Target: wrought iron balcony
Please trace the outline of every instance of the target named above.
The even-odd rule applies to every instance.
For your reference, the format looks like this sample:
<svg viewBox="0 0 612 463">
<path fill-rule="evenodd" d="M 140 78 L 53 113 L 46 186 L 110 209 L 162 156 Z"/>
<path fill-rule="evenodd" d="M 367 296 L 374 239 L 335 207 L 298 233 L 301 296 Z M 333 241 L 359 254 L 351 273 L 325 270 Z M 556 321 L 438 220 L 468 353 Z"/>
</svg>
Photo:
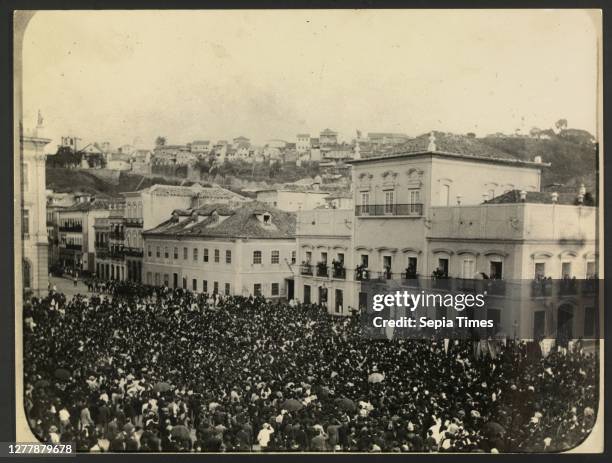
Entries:
<svg viewBox="0 0 612 463">
<path fill-rule="evenodd" d="M 316 269 L 316 276 L 324 277 L 328 277 L 329 274 L 327 265 L 325 263 L 321 262 L 317 264 Z"/>
<path fill-rule="evenodd" d="M 304 264 L 301 266 L 300 273 L 302 275 L 307 275 L 312 276 L 313 274 L 313 269 L 311 264 Z"/>
<path fill-rule="evenodd" d="M 346 279 L 346 269 L 342 266 L 337 266 L 332 268 L 332 278 L 337 279 Z"/>
<path fill-rule="evenodd" d="M 423 204 L 417 203 L 410 204 L 385 204 L 363 205 L 355 206 L 355 215 L 360 217 L 375 216 L 414 216 L 419 217 L 423 215 Z"/>
<path fill-rule="evenodd" d="M 143 251 L 141 248 L 129 247 L 128 247 L 123 248 L 123 249 L 125 256 L 136 257 L 143 257 Z"/>
<path fill-rule="evenodd" d="M 64 224 L 59 226 L 59 231 L 62 232 L 82 232 L 83 230 L 82 226 L 81 224 L 75 225 L 70 225 Z"/>
</svg>

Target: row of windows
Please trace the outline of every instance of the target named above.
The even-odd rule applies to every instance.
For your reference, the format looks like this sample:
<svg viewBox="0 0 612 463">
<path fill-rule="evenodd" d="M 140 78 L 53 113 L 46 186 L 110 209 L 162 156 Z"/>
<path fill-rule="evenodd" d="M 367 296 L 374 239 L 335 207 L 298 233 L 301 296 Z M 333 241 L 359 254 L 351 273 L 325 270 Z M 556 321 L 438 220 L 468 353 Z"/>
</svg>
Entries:
<svg viewBox="0 0 612 463">
<path fill-rule="evenodd" d="M 252 257 L 252 264 L 262 264 L 263 260 L 262 255 L 262 251 L 258 250 L 254 250 Z M 270 256 L 270 264 L 280 264 L 280 250 L 272 250 Z M 191 257 L 192 261 L 197 262 L 199 261 L 199 248 L 192 248 L 191 253 Z M 226 264 L 232 264 L 232 254 L 231 250 L 226 250 L 224 258 Z M 220 263 L 220 249 L 214 249 L 213 258 L 215 263 Z M 189 249 L 186 247 L 182 247 L 182 260 L 189 260 Z M 209 262 L 209 249 L 204 247 L 202 257 L 203 262 Z M 162 250 L 160 246 L 155 246 L 155 257 L 160 258 L 162 255 Z M 170 259 L 169 247 L 163 247 L 163 258 Z M 179 247 L 173 247 L 173 259 L 178 260 L 179 258 Z M 147 244 L 147 256 L 152 257 L 153 253 L 152 246 Z M 295 263 L 295 251 L 292 251 L 292 263 Z"/>
<path fill-rule="evenodd" d="M 147 272 L 146 279 L 147 284 L 150 285 L 160 286 L 163 282 L 163 286 L 170 286 L 170 278 L 169 274 L 164 274 Z M 202 284 L 200 288 L 198 285 L 198 281 L 196 278 L 192 278 L 190 287 L 188 287 L 188 278 L 183 276 L 181 288 L 186 289 L 190 289 L 195 292 L 209 293 L 209 289 L 208 280 L 202 280 Z M 280 296 L 280 283 L 271 283 L 271 296 Z M 253 296 L 262 295 L 262 283 L 255 283 L 253 289 Z M 213 295 L 219 293 L 219 281 L 213 281 L 212 290 Z M 224 295 L 231 295 L 231 283 L 224 283 Z M 177 288 L 178 286 L 178 274 L 174 273 L 173 278 L 172 287 Z"/>
</svg>

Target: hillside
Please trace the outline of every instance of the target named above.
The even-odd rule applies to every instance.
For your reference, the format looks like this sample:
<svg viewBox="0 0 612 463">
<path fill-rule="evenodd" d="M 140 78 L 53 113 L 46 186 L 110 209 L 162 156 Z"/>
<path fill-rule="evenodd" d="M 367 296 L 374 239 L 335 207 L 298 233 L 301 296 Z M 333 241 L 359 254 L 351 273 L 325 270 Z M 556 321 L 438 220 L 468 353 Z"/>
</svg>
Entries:
<svg viewBox="0 0 612 463">
<path fill-rule="evenodd" d="M 81 192 L 93 194 L 101 194 L 111 196 L 117 196 L 121 193 L 143 189 L 155 184 L 163 184 L 174 185 L 181 183 L 176 180 L 171 180 L 161 177 L 150 178 L 139 175 L 122 172 L 113 179 L 109 178 L 102 178 L 88 171 L 75 169 L 52 167 L 46 167 L 46 187 L 57 192 Z"/>
<path fill-rule="evenodd" d="M 542 189 L 549 189 L 554 183 L 569 189 L 573 189 L 583 183 L 592 191 L 596 185 L 597 155 L 594 145 L 590 143 L 583 143 L 568 137 L 553 136 L 549 139 L 543 139 L 512 137 L 486 137 L 477 139 L 481 142 L 495 149 L 506 153 L 518 159 L 527 160 L 533 160 L 535 156 L 541 156 L 544 162 L 551 163 L 551 167 L 543 170 Z"/>
</svg>

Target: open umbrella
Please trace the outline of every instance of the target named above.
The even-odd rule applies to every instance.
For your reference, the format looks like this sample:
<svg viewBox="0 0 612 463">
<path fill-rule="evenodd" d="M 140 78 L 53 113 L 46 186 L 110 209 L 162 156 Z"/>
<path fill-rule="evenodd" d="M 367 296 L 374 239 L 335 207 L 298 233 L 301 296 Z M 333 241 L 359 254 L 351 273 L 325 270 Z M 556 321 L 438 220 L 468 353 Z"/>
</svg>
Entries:
<svg viewBox="0 0 612 463">
<path fill-rule="evenodd" d="M 290 411 L 297 411 L 303 408 L 303 404 L 299 401 L 295 399 L 288 399 L 281 403 L 281 408 Z"/>
<path fill-rule="evenodd" d="M 156 392 L 165 392 L 169 391 L 171 387 L 169 383 L 163 382 L 157 382 L 153 387 L 153 391 Z"/>
<path fill-rule="evenodd" d="M 54 374 L 55 378 L 59 379 L 60 380 L 67 380 L 70 378 L 71 374 L 67 369 L 61 368 L 59 368 L 55 370 Z"/>
<path fill-rule="evenodd" d="M 185 440 L 190 438 L 190 432 L 188 428 L 183 425 L 178 425 L 174 427 L 173 427 L 171 431 L 171 435 L 175 438 Z"/>
<path fill-rule="evenodd" d="M 49 386 L 50 384 L 51 383 L 47 380 L 45 379 L 41 379 L 37 381 L 36 381 L 34 385 L 35 387 L 40 388 L 44 388 Z"/>
<path fill-rule="evenodd" d="M 352 412 L 356 411 L 357 408 L 355 403 L 352 400 L 345 397 L 342 397 L 335 400 L 336 405 L 341 409 L 345 411 Z"/>
<path fill-rule="evenodd" d="M 369 375 L 368 380 L 368 382 L 373 383 L 379 383 L 383 381 L 384 379 L 384 375 L 380 373 L 376 372 Z"/>
<path fill-rule="evenodd" d="M 498 435 L 498 434 L 503 436 L 506 432 L 505 428 L 500 424 L 496 422 L 489 422 L 484 425 L 483 430 L 485 435 L 489 437 L 494 437 Z"/>
</svg>

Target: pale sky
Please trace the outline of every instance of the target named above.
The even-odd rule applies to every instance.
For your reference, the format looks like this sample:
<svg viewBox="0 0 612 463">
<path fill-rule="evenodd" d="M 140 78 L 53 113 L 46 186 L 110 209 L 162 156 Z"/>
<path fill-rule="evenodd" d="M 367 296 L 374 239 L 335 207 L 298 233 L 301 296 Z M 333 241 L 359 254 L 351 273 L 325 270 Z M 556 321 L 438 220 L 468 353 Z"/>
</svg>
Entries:
<svg viewBox="0 0 612 463">
<path fill-rule="evenodd" d="M 579 10 L 469 10 L 303 11 L 125 11 L 37 12 L 30 22 L 24 36 L 23 96 L 25 127 L 34 126 L 39 108 L 43 114 L 47 135 L 53 139 L 48 151 L 54 152 L 61 135 L 77 135 L 85 141 L 109 141 L 116 146 L 126 143 L 152 148 L 156 135 L 165 135 L 170 145 L 200 139 L 230 139 L 244 134 L 258 144 L 274 137 L 294 142 L 297 132 L 316 134 L 327 126 L 339 132 L 342 139 L 353 139 L 356 131 L 402 132 L 415 136 L 431 130 L 479 134 L 552 127 L 558 118 L 567 118 L 569 127 L 596 131 L 598 15 Z"/>
</svg>

